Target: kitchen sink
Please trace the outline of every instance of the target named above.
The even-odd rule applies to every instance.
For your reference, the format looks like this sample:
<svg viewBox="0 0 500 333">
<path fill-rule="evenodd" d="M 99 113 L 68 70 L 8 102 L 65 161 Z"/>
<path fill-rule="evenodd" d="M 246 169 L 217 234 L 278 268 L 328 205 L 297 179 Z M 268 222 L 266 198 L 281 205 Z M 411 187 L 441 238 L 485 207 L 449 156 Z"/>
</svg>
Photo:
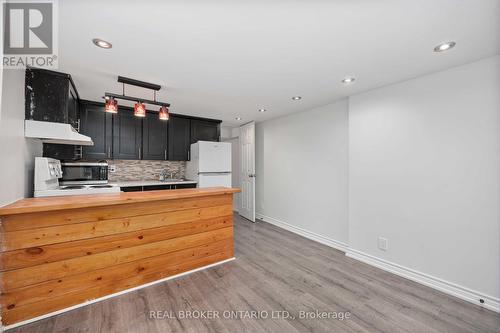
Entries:
<svg viewBox="0 0 500 333">
<path fill-rule="evenodd" d="M 161 182 L 167 182 L 165 183 L 172 182 L 181 182 L 185 180 L 183 179 L 166 179 Z"/>
</svg>

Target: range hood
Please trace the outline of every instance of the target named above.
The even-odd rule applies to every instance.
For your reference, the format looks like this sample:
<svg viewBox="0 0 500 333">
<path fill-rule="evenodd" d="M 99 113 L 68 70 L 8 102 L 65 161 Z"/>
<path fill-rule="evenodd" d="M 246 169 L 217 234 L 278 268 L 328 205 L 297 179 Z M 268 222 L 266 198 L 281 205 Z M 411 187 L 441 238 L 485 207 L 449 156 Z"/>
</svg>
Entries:
<svg viewBox="0 0 500 333">
<path fill-rule="evenodd" d="M 94 144 L 91 138 L 79 133 L 69 124 L 52 122 L 29 120 L 25 120 L 25 137 L 39 139 L 45 143 L 65 144 L 74 145 L 78 145 L 93 146 Z"/>
</svg>

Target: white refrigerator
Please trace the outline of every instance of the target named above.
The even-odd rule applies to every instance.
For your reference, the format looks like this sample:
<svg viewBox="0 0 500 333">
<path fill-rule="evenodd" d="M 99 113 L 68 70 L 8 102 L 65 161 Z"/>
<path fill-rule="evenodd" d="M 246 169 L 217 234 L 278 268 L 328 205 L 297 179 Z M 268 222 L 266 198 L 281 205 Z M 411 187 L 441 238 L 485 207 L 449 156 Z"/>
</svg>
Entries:
<svg viewBox="0 0 500 333">
<path fill-rule="evenodd" d="M 187 161 L 186 168 L 186 179 L 197 181 L 199 188 L 223 186 L 221 187 L 231 187 L 231 143 L 225 142 L 220 142 L 198 141 L 197 143 L 191 144 L 190 151 L 190 161 Z"/>
</svg>

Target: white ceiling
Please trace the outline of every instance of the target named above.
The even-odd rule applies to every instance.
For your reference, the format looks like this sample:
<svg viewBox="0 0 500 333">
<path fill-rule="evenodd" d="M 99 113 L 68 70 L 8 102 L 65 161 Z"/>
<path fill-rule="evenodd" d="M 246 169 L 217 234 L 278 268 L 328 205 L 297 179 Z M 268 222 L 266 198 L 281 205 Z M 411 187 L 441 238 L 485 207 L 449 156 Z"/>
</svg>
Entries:
<svg viewBox="0 0 500 333">
<path fill-rule="evenodd" d="M 260 121 L 326 104 L 345 96 L 473 61 L 500 53 L 500 0 L 374 0 L 286 1 L 282 0 L 148 1 L 91 1 L 59 0 L 59 70 L 72 74 L 82 99 L 99 100 L 105 91 L 121 93 L 121 85 L 116 82 L 116 76 L 121 75 L 163 85 L 158 99 L 172 103 L 171 112 L 221 119 L 229 126 L 253 120 Z M 448 52 L 433 53 L 434 46 L 448 40 L 456 40 L 457 46 Z M 113 42 L 113 49 L 107 50 L 95 47 L 91 41 L 95 36 Z M 356 83 L 348 86 L 342 84 L 340 79 L 350 74 L 357 78 Z M 127 89 L 127 94 L 151 97 L 151 93 Z M 304 97 L 299 101 L 290 100 L 295 94 Z M 259 108 L 268 109 L 266 113 L 258 113 Z"/>
</svg>

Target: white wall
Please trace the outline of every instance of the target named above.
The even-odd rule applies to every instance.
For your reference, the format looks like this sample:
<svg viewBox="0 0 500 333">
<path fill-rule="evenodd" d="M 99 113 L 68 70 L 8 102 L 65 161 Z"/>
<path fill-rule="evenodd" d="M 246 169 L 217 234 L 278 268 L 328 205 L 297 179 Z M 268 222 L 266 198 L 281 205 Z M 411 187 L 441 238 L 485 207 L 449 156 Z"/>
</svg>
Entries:
<svg viewBox="0 0 500 333">
<path fill-rule="evenodd" d="M 500 177 L 500 56 L 367 92 L 350 98 L 349 113 L 349 246 L 365 253 L 495 297 L 499 297 Z M 377 236 L 388 237 L 389 249 L 386 253 L 377 248 Z"/>
<path fill-rule="evenodd" d="M 232 134 L 232 127 L 226 126 L 221 126 L 220 128 L 220 132 L 221 140 L 224 141 L 227 139 L 232 137 L 231 132 Z"/>
<path fill-rule="evenodd" d="M 42 145 L 38 140 L 24 139 L 24 70 L 4 69 L 2 77 L 3 81 L 2 88 L 2 94 L 0 114 L 0 155 L 1 159 L 0 168 L 0 206 L 24 197 L 31 196 L 33 191 L 33 177 L 34 157 L 42 155 Z"/>
<path fill-rule="evenodd" d="M 348 103 L 346 99 L 336 103 L 315 109 L 256 124 L 256 214 L 274 219 L 345 244 L 348 240 L 347 195 L 347 138 Z"/>
</svg>

